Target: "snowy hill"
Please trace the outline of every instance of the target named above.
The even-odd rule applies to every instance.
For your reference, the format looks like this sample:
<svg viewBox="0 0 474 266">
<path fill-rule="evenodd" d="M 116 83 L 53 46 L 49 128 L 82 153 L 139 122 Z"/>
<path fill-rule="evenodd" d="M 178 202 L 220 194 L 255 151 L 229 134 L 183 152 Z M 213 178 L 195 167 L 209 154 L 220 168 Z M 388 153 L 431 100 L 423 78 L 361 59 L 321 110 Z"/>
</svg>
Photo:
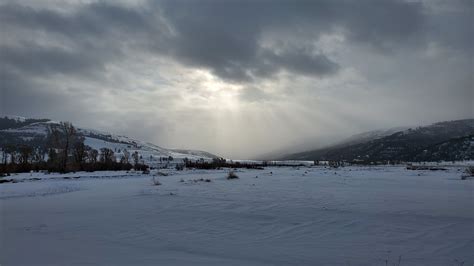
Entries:
<svg viewBox="0 0 474 266">
<path fill-rule="evenodd" d="M 144 163 L 151 165 L 161 162 L 161 159 L 172 157 L 174 161 L 181 161 L 185 158 L 192 160 L 211 160 L 217 156 L 204 151 L 177 149 L 168 149 L 146 142 L 130 138 L 126 136 L 116 135 L 109 133 L 91 129 L 86 129 L 78 128 L 76 132 L 84 137 L 84 144 L 94 149 L 99 150 L 102 148 L 108 148 L 114 151 L 117 158 L 120 158 L 124 151 L 126 150 L 130 153 L 138 152 Z M 9 116 L 0 118 L 0 147 L 8 145 L 21 145 L 25 144 L 35 147 L 40 147 L 44 145 L 51 127 L 59 125 L 59 122 L 48 120 L 50 119 L 31 119 Z"/>
<path fill-rule="evenodd" d="M 408 127 L 395 127 L 395 128 L 376 130 L 374 130 L 357 134 L 353 135 L 350 137 L 334 145 L 351 145 L 355 144 L 362 143 L 373 140 L 382 138 L 393 134 L 402 131 L 408 130 L 410 128 Z"/>
<path fill-rule="evenodd" d="M 374 131 L 353 136 L 348 140 L 336 145 L 321 149 L 307 151 L 286 156 L 283 159 L 316 160 L 344 160 L 383 161 L 385 160 L 394 161 L 400 160 L 405 161 L 433 161 L 470 160 L 474 159 L 474 150 L 472 141 L 474 134 L 474 119 L 466 119 L 464 120 L 448 121 L 436 123 L 431 125 L 401 130 Z"/>
</svg>

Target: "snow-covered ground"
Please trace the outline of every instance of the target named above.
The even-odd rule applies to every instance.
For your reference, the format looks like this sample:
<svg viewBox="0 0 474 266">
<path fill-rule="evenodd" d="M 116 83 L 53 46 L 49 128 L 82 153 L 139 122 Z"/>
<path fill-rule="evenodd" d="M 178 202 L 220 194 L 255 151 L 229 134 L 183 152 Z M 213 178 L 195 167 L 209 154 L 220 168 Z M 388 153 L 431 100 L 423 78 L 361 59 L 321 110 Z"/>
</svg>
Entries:
<svg viewBox="0 0 474 266">
<path fill-rule="evenodd" d="M 170 171 L 170 175 L 157 177 L 163 185 L 153 187 L 152 176 L 129 172 L 80 173 L 63 175 L 24 174 L 8 177 L 24 182 L 0 184 L 0 265 L 399 265 L 425 265 L 472 265 L 474 261 L 474 180 L 460 180 L 461 169 L 453 167 L 446 171 L 409 171 L 402 167 L 347 167 L 336 170 L 322 167 L 281 168 L 271 167 L 264 170 L 244 170 L 236 172 L 240 179 L 226 180 L 227 170 L 204 171 L 200 170 Z"/>
</svg>

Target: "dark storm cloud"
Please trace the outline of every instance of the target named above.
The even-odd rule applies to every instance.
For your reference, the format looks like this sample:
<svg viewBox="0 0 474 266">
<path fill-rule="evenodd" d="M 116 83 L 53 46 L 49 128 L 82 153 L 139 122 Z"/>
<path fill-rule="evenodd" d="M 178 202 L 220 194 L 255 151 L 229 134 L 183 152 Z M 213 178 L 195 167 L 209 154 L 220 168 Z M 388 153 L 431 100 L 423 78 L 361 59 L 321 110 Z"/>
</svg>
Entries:
<svg viewBox="0 0 474 266">
<path fill-rule="evenodd" d="M 423 29 L 424 19 L 422 3 L 399 1 L 378 1 L 370 0 L 368 1 L 352 1 L 352 4 L 346 8 L 338 8 L 335 17 L 341 18 L 341 25 L 346 28 L 348 37 L 360 42 L 367 43 L 375 47 L 385 49 L 395 49 L 401 45 L 412 45 L 412 43 L 419 35 Z"/>
<path fill-rule="evenodd" d="M 152 15 L 143 10 L 135 10 L 131 9 L 104 3 L 92 3 L 87 5 L 81 6 L 72 12 L 61 12 L 49 9 L 39 9 L 17 4 L 7 4 L 0 6 L 0 20 L 6 28 L 13 26 L 20 26 L 32 29 L 61 34 L 69 36 L 78 41 L 85 37 L 106 37 L 115 31 L 122 31 L 131 34 L 144 31 L 151 31 L 153 22 Z"/>
<path fill-rule="evenodd" d="M 468 0 L 461 0 L 457 1 L 453 0 L 451 3 L 451 8 L 443 12 L 439 12 L 436 16 L 428 17 L 427 26 L 432 32 L 432 33 L 441 44 L 452 49 L 462 50 L 466 52 L 472 51 L 472 47 L 474 46 L 474 1 Z"/>
<path fill-rule="evenodd" d="M 209 69 L 216 75 L 225 80 L 236 82 L 252 81 L 256 78 L 269 77 L 281 70 L 303 75 L 322 76 L 336 73 L 339 67 L 331 58 L 319 51 L 305 47 L 282 47 L 279 52 L 261 45 L 261 37 L 266 32 L 273 32 L 282 39 L 292 40 L 291 32 L 295 30 L 306 31 L 310 41 L 316 41 L 320 34 L 332 32 L 337 27 L 344 28 L 350 38 L 379 47 L 391 48 L 396 44 L 414 36 L 420 28 L 422 19 L 421 4 L 398 1 L 252 1 L 171 1 L 151 2 L 146 6 L 131 8 L 105 3 L 95 3 L 81 6 L 71 12 L 61 12 L 48 9 L 40 9 L 14 4 L 0 6 L 0 21 L 6 34 L 21 29 L 50 34 L 53 39 L 73 47 L 76 52 L 71 52 L 34 45 L 15 47 L 2 47 L 2 54 L 11 54 L 4 57 L 8 63 L 31 74 L 35 69 L 40 73 L 47 71 L 56 71 L 78 72 L 93 65 L 100 66 L 115 58 L 127 58 L 122 52 L 125 48 L 142 50 L 171 57 L 187 65 Z"/>
<path fill-rule="evenodd" d="M 70 75 L 91 75 L 98 69 L 103 68 L 103 60 L 99 57 L 95 56 L 90 53 L 82 53 L 78 51 L 66 51 L 59 48 L 44 47 L 29 43 L 31 44 L 18 45 L 14 47 L 10 46 L 0 46 L 2 53 L 0 53 L 0 66 L 3 70 L 7 69 L 20 72 L 28 77 L 37 76 L 41 76 L 60 73 Z"/>
<path fill-rule="evenodd" d="M 339 65 L 323 54 L 316 54 L 310 50 L 299 47 L 277 54 L 270 48 L 264 48 L 259 43 L 262 34 L 267 31 L 274 32 L 284 40 L 293 38 L 291 31 L 304 31 L 314 42 L 322 33 L 330 33 L 338 27 L 345 28 L 350 38 L 381 48 L 391 48 L 400 42 L 416 36 L 422 24 L 422 10 L 420 4 L 397 1 L 274 1 L 221 1 L 210 0 L 185 2 L 175 1 L 166 1 L 160 7 L 168 21 L 172 24 L 177 35 L 173 44 L 173 51 L 176 58 L 186 63 L 209 68 L 217 75 L 225 79 L 237 81 L 250 80 L 254 77 L 264 77 L 269 76 L 282 69 L 303 75 L 322 76 L 335 73 Z"/>
<path fill-rule="evenodd" d="M 308 75 L 310 76 L 327 75 L 335 73 L 338 70 L 339 66 L 328 58 L 323 54 L 313 54 L 309 51 L 305 51 L 305 49 L 296 48 L 291 50 L 286 51 L 280 54 L 272 53 L 266 58 L 271 65 L 275 65 L 293 72 Z"/>
<path fill-rule="evenodd" d="M 2 88 L 0 92 L 0 114 L 17 114 L 29 117 L 35 117 L 50 118 L 51 114 L 55 114 L 55 118 L 59 118 L 68 121 L 72 120 L 77 121 L 77 119 L 84 115 L 89 108 L 82 107 L 81 97 L 74 97 L 71 95 L 67 95 L 62 91 L 58 89 L 51 90 L 48 86 L 25 78 L 20 74 L 6 70 L 2 70 L 0 75 Z M 81 114 L 77 113 L 80 109 Z M 57 111 L 59 107 L 61 110 Z"/>
<path fill-rule="evenodd" d="M 16 4 L 0 5 L 0 20 L 3 39 L 1 46 L 0 62 L 2 69 L 16 70 L 25 74 L 24 79 L 31 76 L 56 74 L 81 75 L 89 78 L 93 75 L 100 77 L 107 63 L 125 59 L 124 48 L 135 40 L 145 39 L 158 34 L 149 23 L 153 23 L 153 19 L 144 11 L 134 10 L 100 3 L 87 5 L 68 13 L 44 9 L 37 9 Z"/>
</svg>

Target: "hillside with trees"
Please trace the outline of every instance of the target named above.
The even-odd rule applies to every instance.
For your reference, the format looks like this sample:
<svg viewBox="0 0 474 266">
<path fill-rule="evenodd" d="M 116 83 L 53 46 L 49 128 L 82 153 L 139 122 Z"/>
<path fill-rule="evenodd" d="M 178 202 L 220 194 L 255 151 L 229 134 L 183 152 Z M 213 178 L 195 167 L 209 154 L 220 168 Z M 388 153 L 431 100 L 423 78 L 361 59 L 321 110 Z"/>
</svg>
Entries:
<svg viewBox="0 0 474 266">
<path fill-rule="evenodd" d="M 169 150 L 149 143 L 132 139 L 124 136 L 120 136 L 94 130 L 78 129 L 69 122 L 57 122 L 46 119 L 29 119 L 18 117 L 2 117 L 0 121 L 0 173 L 36 171 L 41 170 L 53 172 L 110 170 L 129 170 L 133 168 L 141 170 L 151 167 L 167 167 L 171 164 L 182 163 L 184 159 L 191 160 L 211 160 L 218 156 L 202 151 L 178 150 L 182 153 L 173 150 Z"/>
<path fill-rule="evenodd" d="M 284 156 L 284 159 L 313 160 L 321 160 L 350 161 L 363 163 L 396 161 L 439 161 L 470 160 L 474 160 L 474 119 L 461 120 L 441 122 L 426 126 L 399 131 L 390 135 L 358 142 L 353 141 L 321 149 L 313 150 Z"/>
</svg>

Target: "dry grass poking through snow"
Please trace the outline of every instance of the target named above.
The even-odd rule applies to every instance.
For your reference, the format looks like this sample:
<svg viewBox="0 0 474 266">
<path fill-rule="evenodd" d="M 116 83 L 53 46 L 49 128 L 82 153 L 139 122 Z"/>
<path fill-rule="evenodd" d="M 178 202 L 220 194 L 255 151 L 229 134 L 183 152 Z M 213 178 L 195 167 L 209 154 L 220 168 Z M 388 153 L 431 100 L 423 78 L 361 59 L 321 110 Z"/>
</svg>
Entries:
<svg viewBox="0 0 474 266">
<path fill-rule="evenodd" d="M 152 181 L 154 186 L 156 186 L 161 185 L 161 184 L 157 178 L 154 177 L 156 176 L 153 176 Z"/>
<path fill-rule="evenodd" d="M 239 178 L 235 173 L 234 171 L 230 171 L 228 174 L 227 179 L 230 179 L 228 180 L 233 179 L 237 179 Z"/>
<path fill-rule="evenodd" d="M 467 180 L 466 179 L 474 177 L 474 166 L 470 166 L 466 168 L 465 173 L 465 174 L 461 176 L 462 181 L 463 180 Z"/>
</svg>

